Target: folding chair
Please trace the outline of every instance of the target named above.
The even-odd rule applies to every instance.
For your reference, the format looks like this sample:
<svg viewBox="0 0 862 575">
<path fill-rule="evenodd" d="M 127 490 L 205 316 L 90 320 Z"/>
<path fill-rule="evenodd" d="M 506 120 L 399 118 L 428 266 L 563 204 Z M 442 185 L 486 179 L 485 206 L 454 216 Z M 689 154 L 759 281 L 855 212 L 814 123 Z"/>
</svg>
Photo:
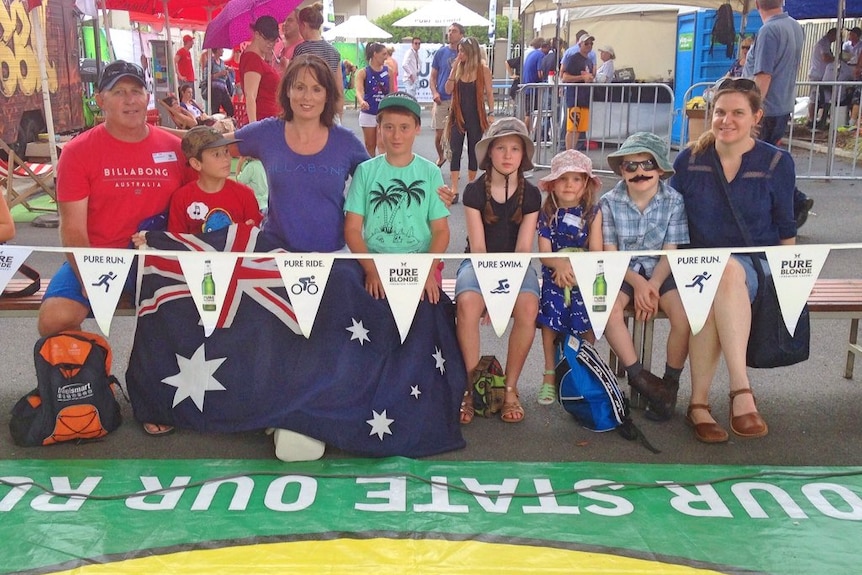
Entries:
<svg viewBox="0 0 862 575">
<path fill-rule="evenodd" d="M 0 139 L 0 149 L 4 150 L 8 156 L 8 161 L 0 160 L 0 185 L 10 210 L 17 205 L 23 205 L 28 211 L 56 211 L 56 208 L 35 208 L 27 202 L 33 198 L 44 193 L 56 201 L 56 195 L 53 185 L 54 169 L 51 164 L 45 164 L 25 162 L 4 142 Z"/>
</svg>

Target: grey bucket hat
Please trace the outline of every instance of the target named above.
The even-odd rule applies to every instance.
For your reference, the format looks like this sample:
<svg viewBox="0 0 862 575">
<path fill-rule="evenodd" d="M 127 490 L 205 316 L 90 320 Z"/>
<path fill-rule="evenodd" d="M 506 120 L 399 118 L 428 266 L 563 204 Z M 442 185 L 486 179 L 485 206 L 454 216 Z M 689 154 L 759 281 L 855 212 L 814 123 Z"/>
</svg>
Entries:
<svg viewBox="0 0 862 575">
<path fill-rule="evenodd" d="M 667 179 L 675 173 L 669 158 L 669 144 L 662 138 L 650 132 L 637 132 L 626 139 L 618 150 L 608 155 L 607 160 L 609 165 L 615 174 L 621 175 L 621 165 L 624 156 L 645 153 L 650 154 L 663 172 L 661 179 Z"/>
<path fill-rule="evenodd" d="M 520 137 L 524 144 L 524 153 L 521 164 L 520 169 L 524 171 L 533 169 L 532 157 L 534 153 L 534 144 L 530 137 L 526 126 L 521 120 L 511 117 L 507 117 L 497 120 L 489 126 L 484 136 L 476 145 L 475 150 L 479 168 L 485 170 L 490 169 L 490 160 L 488 156 L 488 147 L 493 140 L 500 137 L 512 135 Z"/>
</svg>

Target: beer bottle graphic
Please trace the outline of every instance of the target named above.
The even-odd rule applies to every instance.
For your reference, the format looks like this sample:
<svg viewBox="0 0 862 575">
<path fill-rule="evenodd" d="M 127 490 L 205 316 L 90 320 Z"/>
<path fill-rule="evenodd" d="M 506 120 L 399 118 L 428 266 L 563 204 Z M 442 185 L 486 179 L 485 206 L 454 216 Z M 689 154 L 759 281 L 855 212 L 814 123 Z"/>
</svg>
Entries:
<svg viewBox="0 0 862 575">
<path fill-rule="evenodd" d="M 205 271 L 202 283 L 202 298 L 203 304 L 202 306 L 204 311 L 216 311 L 215 292 L 215 284 L 212 275 L 210 260 L 205 260 Z"/>
<path fill-rule="evenodd" d="M 603 260 L 598 260 L 597 265 L 596 276 L 593 283 L 593 299 L 592 310 L 595 312 L 605 312 L 607 309 L 607 283 L 604 275 Z"/>
</svg>

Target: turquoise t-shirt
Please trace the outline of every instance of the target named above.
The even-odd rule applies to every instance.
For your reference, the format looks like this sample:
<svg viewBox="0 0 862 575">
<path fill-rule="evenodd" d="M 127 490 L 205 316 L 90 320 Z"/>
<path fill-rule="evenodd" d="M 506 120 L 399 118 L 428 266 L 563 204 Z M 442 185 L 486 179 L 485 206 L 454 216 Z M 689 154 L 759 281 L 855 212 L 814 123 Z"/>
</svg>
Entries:
<svg viewBox="0 0 862 575">
<path fill-rule="evenodd" d="M 345 211 L 363 216 L 363 235 L 369 251 L 373 253 L 419 253 L 428 251 L 431 240 L 430 221 L 449 216 L 449 211 L 437 194 L 437 190 L 443 183 L 441 171 L 433 162 L 414 154 L 413 162 L 404 167 L 394 167 L 386 161 L 385 155 L 381 155 L 360 164 L 354 173 L 345 204 Z"/>
<path fill-rule="evenodd" d="M 260 160 L 253 158 L 247 158 L 240 172 L 235 176 L 235 180 L 250 187 L 254 192 L 261 211 L 267 208 L 269 192 L 267 178 L 265 170 Z"/>
</svg>

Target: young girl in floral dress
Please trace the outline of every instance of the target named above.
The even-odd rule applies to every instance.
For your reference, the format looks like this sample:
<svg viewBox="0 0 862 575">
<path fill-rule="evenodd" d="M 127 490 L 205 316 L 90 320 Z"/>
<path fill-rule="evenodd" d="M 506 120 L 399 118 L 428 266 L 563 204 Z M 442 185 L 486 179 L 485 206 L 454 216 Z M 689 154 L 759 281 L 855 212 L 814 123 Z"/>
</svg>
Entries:
<svg viewBox="0 0 862 575">
<path fill-rule="evenodd" d="M 602 251 L 601 220 L 595 217 L 597 210 L 596 198 L 601 188 L 601 180 L 592 173 L 592 163 L 589 157 L 575 150 L 568 150 L 556 155 L 552 160 L 550 174 L 540 179 L 539 188 L 548 193 L 538 219 L 539 252 Z M 541 327 L 544 358 L 543 380 L 538 396 L 538 404 L 547 405 L 556 401 L 557 392 L 554 380 L 555 370 L 555 340 L 558 334 L 572 333 L 593 340 L 590 321 L 568 257 L 544 257 L 542 261 L 542 280 L 540 311 L 537 320 Z"/>
</svg>

